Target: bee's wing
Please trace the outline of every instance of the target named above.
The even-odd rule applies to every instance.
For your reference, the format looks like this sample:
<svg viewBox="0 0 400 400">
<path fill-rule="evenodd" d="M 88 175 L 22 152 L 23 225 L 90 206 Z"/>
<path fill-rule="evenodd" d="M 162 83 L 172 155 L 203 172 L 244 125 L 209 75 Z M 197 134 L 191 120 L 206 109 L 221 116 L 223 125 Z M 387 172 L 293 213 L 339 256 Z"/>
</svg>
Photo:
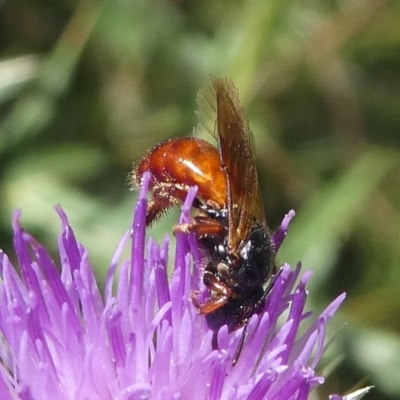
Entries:
<svg viewBox="0 0 400 400">
<path fill-rule="evenodd" d="M 217 137 L 219 142 L 222 165 L 226 168 L 227 180 L 227 202 L 229 214 L 229 232 L 228 243 L 232 251 L 237 253 L 240 249 L 243 240 L 247 238 L 254 221 L 265 224 L 265 215 L 260 192 L 255 161 L 252 146 L 252 137 L 247 118 L 239 102 L 238 92 L 231 80 L 225 79 L 214 79 L 212 85 L 216 95 L 216 108 L 217 118 L 216 123 Z"/>
</svg>

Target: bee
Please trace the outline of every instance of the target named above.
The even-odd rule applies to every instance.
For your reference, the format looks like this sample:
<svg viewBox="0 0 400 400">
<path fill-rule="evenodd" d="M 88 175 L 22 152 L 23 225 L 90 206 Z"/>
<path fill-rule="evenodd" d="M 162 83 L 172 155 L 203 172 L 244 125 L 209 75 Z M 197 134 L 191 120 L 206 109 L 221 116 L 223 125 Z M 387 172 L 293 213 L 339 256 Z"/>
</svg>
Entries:
<svg viewBox="0 0 400 400">
<path fill-rule="evenodd" d="M 210 291 L 210 298 L 204 302 L 197 301 L 198 293 L 192 293 L 191 299 L 199 314 L 205 315 L 208 325 L 214 332 L 213 347 L 217 347 L 217 332 L 224 324 L 232 331 L 244 326 L 242 338 L 232 363 L 236 363 L 243 345 L 247 324 L 253 314 L 261 312 L 277 272 L 275 264 L 275 253 L 265 215 L 261 196 L 252 144 L 252 136 L 247 118 L 239 102 L 238 92 L 231 80 L 215 78 L 212 82 L 211 87 L 215 102 L 210 104 L 213 108 L 216 116 L 211 134 L 217 142 L 216 146 L 197 137 L 175 138 L 161 143 L 148 153 L 135 167 L 131 175 L 135 186 L 139 185 L 144 172 L 149 171 L 151 175 L 150 184 L 152 195 L 148 207 L 146 223 L 150 225 L 166 212 L 169 208 L 184 201 L 190 187 L 197 186 L 198 190 L 193 206 L 196 212 L 192 223 L 176 225 L 173 233 L 184 232 L 194 235 L 204 256 L 204 263 L 202 267 L 202 277 L 204 284 Z"/>
</svg>

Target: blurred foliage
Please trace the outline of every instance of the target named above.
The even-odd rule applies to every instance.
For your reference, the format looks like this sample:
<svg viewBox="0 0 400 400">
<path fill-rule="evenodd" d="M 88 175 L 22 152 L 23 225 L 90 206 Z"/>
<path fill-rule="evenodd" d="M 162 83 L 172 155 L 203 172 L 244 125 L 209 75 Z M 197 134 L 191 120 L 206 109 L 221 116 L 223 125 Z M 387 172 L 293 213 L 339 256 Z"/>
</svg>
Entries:
<svg viewBox="0 0 400 400">
<path fill-rule="evenodd" d="M 60 223 L 52 207 L 60 202 L 81 242 L 87 246 L 101 277 L 123 232 L 128 228 L 135 199 L 125 179 L 133 161 L 164 138 L 190 134 L 196 122 L 194 111 L 197 90 L 206 85 L 210 75 L 231 77 L 238 87 L 255 136 L 260 177 L 270 227 L 274 229 L 288 210 L 294 208 L 298 214 L 278 260 L 293 263 L 298 261 L 315 270 L 311 298 L 318 310 L 344 290 L 349 296 L 335 322 L 341 329 L 329 351 L 336 364 L 325 365 L 331 374 L 319 397 L 347 391 L 353 384 L 377 386 L 366 398 L 400 399 L 400 91 L 400 2 L 380 0 L 305 1 L 275 0 L 187 0 L 43 1 L 5 0 L 0 5 L 0 125 L 0 246 L 11 254 L 12 236 L 10 225 L 12 210 L 22 207 L 24 227 L 55 249 Z M 175 217 L 169 217 L 152 229 L 157 238 L 170 231 Z"/>
</svg>

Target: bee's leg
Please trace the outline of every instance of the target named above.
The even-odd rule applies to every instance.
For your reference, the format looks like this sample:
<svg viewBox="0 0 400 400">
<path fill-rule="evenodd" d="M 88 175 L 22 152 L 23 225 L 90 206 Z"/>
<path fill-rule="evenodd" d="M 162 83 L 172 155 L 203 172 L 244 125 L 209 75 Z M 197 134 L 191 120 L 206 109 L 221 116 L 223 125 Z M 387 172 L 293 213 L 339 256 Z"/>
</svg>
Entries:
<svg viewBox="0 0 400 400">
<path fill-rule="evenodd" d="M 217 350 L 219 348 L 218 345 L 218 334 L 219 333 L 215 332 L 214 331 L 211 343 L 212 347 L 212 350 Z"/>
<path fill-rule="evenodd" d="M 230 288 L 225 284 L 219 281 L 213 274 L 208 271 L 204 271 L 203 280 L 206 287 L 210 290 L 215 293 L 211 299 L 205 303 L 201 304 L 197 301 L 195 292 L 191 294 L 191 299 L 199 314 L 208 314 L 220 308 L 226 304 L 231 296 L 232 292 Z"/>
<path fill-rule="evenodd" d="M 234 366 L 237 362 L 241 353 L 247 334 L 247 330 L 249 322 L 249 318 L 245 323 L 241 334 L 238 346 L 235 352 L 234 356 L 232 360 L 232 365 Z"/>
<path fill-rule="evenodd" d="M 271 277 L 264 291 L 263 295 L 254 308 L 254 311 L 257 313 L 262 310 L 256 310 L 260 305 L 264 305 L 267 297 L 270 293 L 272 289 L 274 284 L 282 271 L 282 267 L 280 267 L 276 274 Z M 248 325 L 251 318 L 248 318 L 245 323 L 243 329 L 238 346 L 236 350 L 232 362 L 233 367 L 237 362 L 241 353 L 247 334 Z"/>
<path fill-rule="evenodd" d="M 197 239 L 217 237 L 222 235 L 225 233 L 226 229 L 224 225 L 215 219 L 207 216 L 201 215 L 197 215 L 192 223 L 184 223 L 175 225 L 173 230 L 174 234 L 183 232 L 184 233 L 191 233 L 195 235 Z"/>
<path fill-rule="evenodd" d="M 152 224 L 167 213 L 172 206 L 177 205 L 186 198 L 187 194 L 187 188 L 180 188 L 173 184 L 161 183 L 154 183 L 152 190 L 152 194 L 151 198 L 148 202 L 148 206 L 146 218 L 146 225 L 148 226 Z M 196 197 L 193 202 L 192 207 L 200 209 L 201 205 L 200 201 Z"/>
<path fill-rule="evenodd" d="M 266 299 L 270 293 L 274 285 L 274 284 L 279 277 L 283 270 L 283 267 L 281 266 L 276 273 L 272 276 L 268 282 L 266 287 L 265 287 L 263 295 L 260 299 L 258 303 L 262 304 Z"/>
<path fill-rule="evenodd" d="M 148 203 L 146 218 L 146 225 L 150 226 L 169 210 L 173 206 L 174 202 L 167 188 L 159 187 L 155 187 L 153 190 L 152 196 Z"/>
</svg>

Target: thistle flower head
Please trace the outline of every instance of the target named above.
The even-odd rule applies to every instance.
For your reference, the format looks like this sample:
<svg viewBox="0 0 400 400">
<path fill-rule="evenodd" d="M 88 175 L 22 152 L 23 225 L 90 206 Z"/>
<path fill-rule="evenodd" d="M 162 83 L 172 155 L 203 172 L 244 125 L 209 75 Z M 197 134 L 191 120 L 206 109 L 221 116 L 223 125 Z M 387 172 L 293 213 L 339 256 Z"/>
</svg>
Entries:
<svg viewBox="0 0 400 400">
<path fill-rule="evenodd" d="M 332 302 L 321 315 L 313 319 L 310 312 L 304 311 L 308 293 L 306 287 L 312 272 L 301 273 L 300 265 L 293 269 L 285 264 L 269 295 L 263 312 L 251 318 L 242 352 L 236 365 L 232 367 L 232 361 L 241 337 L 241 329 L 230 333 L 225 325 L 218 333 L 218 350 L 212 350 L 212 332 L 188 299 L 192 290 L 202 290 L 199 254 L 195 240 L 190 235 L 178 234 L 172 276 L 168 272 L 168 238 L 160 246 L 150 239 L 145 243 L 145 222 L 148 179 L 145 175 L 135 212 L 132 229 L 125 234 L 112 259 L 107 274 L 103 294 L 99 289 L 91 267 L 87 250 L 78 242 L 63 210 L 57 206 L 62 225 L 62 232 L 59 238 L 59 261 L 53 261 L 47 249 L 21 228 L 19 211 L 13 217 L 14 244 L 18 268 L 14 268 L 6 254 L 0 251 L 0 360 L 0 399 L 9 399 L 88 399 L 92 400 L 177 399 L 307 399 L 311 391 L 324 381 L 315 371 L 323 352 L 326 325 L 344 299 L 344 294 Z M 280 247 L 293 214 L 289 214 L 272 237 L 275 248 Z M 182 221 L 187 221 L 195 190 L 191 190 L 183 207 Z M 124 259 L 123 250 L 130 245 L 130 258 Z"/>
</svg>

